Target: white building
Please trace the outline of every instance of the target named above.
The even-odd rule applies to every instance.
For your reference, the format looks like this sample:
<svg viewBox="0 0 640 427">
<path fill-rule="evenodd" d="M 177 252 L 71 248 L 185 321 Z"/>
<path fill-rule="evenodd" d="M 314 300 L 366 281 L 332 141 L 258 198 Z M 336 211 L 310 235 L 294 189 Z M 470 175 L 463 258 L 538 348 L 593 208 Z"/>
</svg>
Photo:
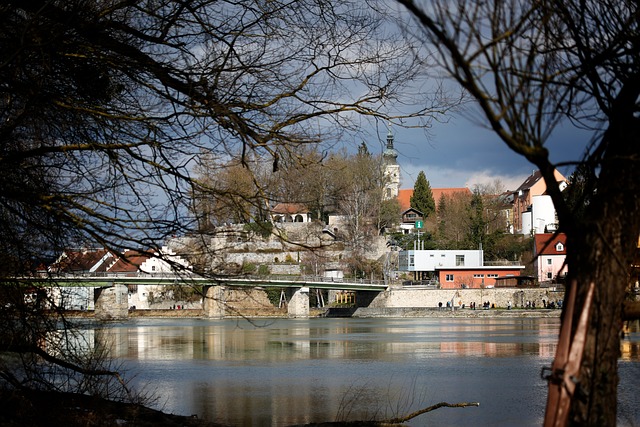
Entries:
<svg viewBox="0 0 640 427">
<path fill-rule="evenodd" d="M 483 250 L 410 250 L 399 252 L 398 270 L 403 271 L 412 271 L 433 272 L 437 269 L 445 267 L 483 267 Z"/>
<path fill-rule="evenodd" d="M 554 205 L 550 196 L 546 195 L 532 196 L 532 203 L 529 211 L 522 213 L 522 220 L 521 229 L 524 235 L 534 234 L 538 234 L 555 231 L 557 227 L 557 217 Z"/>
<path fill-rule="evenodd" d="M 514 193 L 513 216 L 513 225 L 516 227 L 519 234 L 529 235 L 532 231 L 543 233 L 545 228 L 550 231 L 557 228 L 557 221 L 555 211 L 550 196 L 548 196 L 547 187 L 540 171 L 536 170 L 528 177 Z M 564 191 L 568 184 L 567 180 L 561 173 L 556 170 L 554 174 L 556 180 L 560 191 Z"/>
</svg>

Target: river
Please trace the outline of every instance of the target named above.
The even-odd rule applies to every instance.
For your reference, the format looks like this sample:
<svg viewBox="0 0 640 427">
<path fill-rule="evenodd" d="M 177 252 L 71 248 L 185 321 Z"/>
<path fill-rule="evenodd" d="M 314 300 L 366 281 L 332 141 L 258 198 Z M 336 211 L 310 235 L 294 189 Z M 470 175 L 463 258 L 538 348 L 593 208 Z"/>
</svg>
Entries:
<svg viewBox="0 0 640 427">
<path fill-rule="evenodd" d="M 258 320 L 253 323 L 243 320 L 169 319 L 143 319 L 137 318 L 96 331 L 96 335 L 109 342 L 114 355 L 134 378 L 133 384 L 157 395 L 157 408 L 170 413 L 191 415 L 234 426 L 279 426 L 346 419 L 386 418 L 411 412 L 439 402 L 480 402 L 480 407 L 442 408 L 419 417 L 407 424 L 413 426 L 541 426 L 546 400 L 546 383 L 540 377 L 542 368 L 550 365 L 555 352 L 559 321 L 555 318 L 496 318 L 474 319 L 457 318 L 329 319 L 325 318 Z M 626 335 L 620 367 L 618 425 L 639 425 L 640 419 L 637 397 L 640 393 L 640 335 L 636 322 Z"/>
</svg>

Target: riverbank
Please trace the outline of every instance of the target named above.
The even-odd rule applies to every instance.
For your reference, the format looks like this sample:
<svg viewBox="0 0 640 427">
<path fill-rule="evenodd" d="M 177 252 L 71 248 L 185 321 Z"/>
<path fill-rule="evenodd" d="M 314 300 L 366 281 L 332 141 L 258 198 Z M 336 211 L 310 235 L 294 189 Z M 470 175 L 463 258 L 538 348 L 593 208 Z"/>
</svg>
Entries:
<svg viewBox="0 0 640 427">
<path fill-rule="evenodd" d="M 25 390 L 0 390 L 0 427 L 21 427 L 25 426 L 38 427 L 64 426 L 69 427 L 101 427 L 124 426 L 147 427 L 229 427 L 222 424 L 200 419 L 195 416 L 185 416 L 170 414 L 138 404 L 112 401 L 89 395 L 51 391 Z"/>
<path fill-rule="evenodd" d="M 560 317 L 561 309 L 521 309 L 517 308 L 509 310 L 505 309 L 474 310 L 466 308 L 453 310 L 442 308 L 407 307 L 377 308 L 362 307 L 356 308 L 340 307 L 338 308 L 311 308 L 309 318 L 334 317 L 377 318 L 422 318 L 426 317 L 443 318 L 489 318 L 493 317 L 508 318 L 535 317 L 533 318 Z M 200 318 L 205 317 L 202 309 L 193 309 L 175 310 L 167 309 L 161 310 L 155 309 L 141 310 L 129 310 L 129 318 Z M 288 318 L 286 309 L 279 309 L 274 307 L 273 309 L 247 309 L 225 316 L 225 318 Z M 72 318 L 94 318 L 94 311 L 67 311 L 66 316 Z"/>
<path fill-rule="evenodd" d="M 533 317 L 537 318 L 556 317 L 560 317 L 561 310 L 557 309 L 488 309 L 479 309 L 475 310 L 466 308 L 465 309 L 427 308 L 403 308 L 399 307 L 391 308 L 367 308 L 357 308 L 351 317 L 372 318 L 417 318 L 426 317 L 449 318 L 490 318 L 494 317 L 511 318 Z"/>
</svg>

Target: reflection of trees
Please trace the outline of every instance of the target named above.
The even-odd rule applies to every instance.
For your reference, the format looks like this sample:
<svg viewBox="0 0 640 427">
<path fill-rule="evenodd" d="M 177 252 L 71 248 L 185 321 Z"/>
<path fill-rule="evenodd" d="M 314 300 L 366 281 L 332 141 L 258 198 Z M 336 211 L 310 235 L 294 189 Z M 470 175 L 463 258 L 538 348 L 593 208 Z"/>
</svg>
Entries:
<svg viewBox="0 0 640 427">
<path fill-rule="evenodd" d="M 444 342 L 439 346 L 440 351 L 447 353 L 452 353 L 458 356 L 508 357 L 528 355 L 535 355 L 546 358 L 553 357 L 557 344 L 555 343 L 513 343 L 483 342 Z"/>
<path fill-rule="evenodd" d="M 640 320 L 633 321 L 627 322 L 623 328 L 624 337 L 621 343 L 621 360 L 640 360 L 640 341 L 637 339 L 640 334 Z"/>
<path fill-rule="evenodd" d="M 405 327 L 399 328 L 382 326 L 370 332 L 368 328 L 355 325 L 345 325 L 315 328 L 311 326 L 290 325 L 283 321 L 281 325 L 275 325 L 267 321 L 263 323 L 237 325 L 226 322 L 216 325 L 177 327 L 156 326 L 133 328 L 109 328 L 97 330 L 96 340 L 112 347 L 114 357 L 136 357 L 142 359 L 183 359 L 233 361 L 256 360 L 279 362 L 310 359 L 361 359 L 382 360 L 404 354 L 436 353 L 440 352 L 464 355 L 499 357 L 526 355 L 549 356 L 556 346 L 557 320 L 535 319 L 525 319 L 520 322 L 492 323 L 481 321 L 468 325 L 435 325 L 424 328 Z M 420 336 L 420 339 L 403 339 L 407 334 Z M 529 336 L 531 341 L 513 342 L 509 340 L 523 340 Z M 352 338 L 364 333 L 358 340 Z"/>
<path fill-rule="evenodd" d="M 279 321 L 250 326 L 244 322 L 194 322 L 192 329 L 162 325 L 164 321 L 136 328 L 110 328 L 105 330 L 106 335 L 119 334 L 113 341 L 121 343 L 121 357 L 130 358 L 137 352 L 142 362 L 154 366 L 187 366 L 206 367 L 206 375 L 188 383 L 193 386 L 175 398 L 194 399 L 213 416 L 227 405 L 229 411 L 242 408 L 236 399 L 258 413 L 268 406 L 275 413 L 284 414 L 281 419 L 292 419 L 296 402 L 301 405 L 309 402 L 309 396 L 323 396 L 317 402 L 319 408 L 335 408 L 343 393 L 355 384 L 349 372 L 354 366 L 403 363 L 415 367 L 418 376 L 435 363 L 453 367 L 464 358 L 465 371 L 476 369 L 475 363 L 483 364 L 482 358 L 498 359 L 486 363 L 497 367 L 504 363 L 514 369 L 520 369 L 523 361 L 550 359 L 555 351 L 559 319 L 468 319 L 434 319 L 372 320 L 315 319 L 311 321 Z M 385 373 L 376 372 L 376 381 L 370 388 L 379 392 L 387 391 L 390 381 L 381 387 L 378 381 Z M 296 379 L 294 397 L 289 394 L 292 377 Z M 322 376 L 322 381 L 313 382 L 314 375 Z M 433 387 L 433 379 L 426 378 L 428 385 Z M 245 394 L 253 393 L 254 399 L 247 399 Z M 187 368 L 185 376 L 193 375 Z M 172 389 L 166 393 L 179 393 Z M 319 388 L 318 383 L 329 388 Z"/>
</svg>

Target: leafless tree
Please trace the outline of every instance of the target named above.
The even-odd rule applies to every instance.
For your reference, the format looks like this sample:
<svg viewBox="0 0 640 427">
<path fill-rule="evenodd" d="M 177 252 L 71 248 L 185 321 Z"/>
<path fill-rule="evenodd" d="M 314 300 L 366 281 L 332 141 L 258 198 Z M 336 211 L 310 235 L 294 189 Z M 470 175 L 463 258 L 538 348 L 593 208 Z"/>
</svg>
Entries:
<svg viewBox="0 0 640 427">
<path fill-rule="evenodd" d="M 470 215 L 471 195 L 465 192 L 462 192 L 449 195 L 442 194 L 438 203 L 437 228 L 436 238 L 440 247 L 454 249 L 469 249 L 467 238 L 470 229 L 471 213 Z"/>
<path fill-rule="evenodd" d="M 340 231 L 353 255 L 357 258 L 362 257 L 372 237 L 377 236 L 379 232 L 376 220 L 378 216 L 383 196 L 384 184 L 384 173 L 380 156 L 373 156 L 362 147 L 357 154 L 341 161 L 342 165 L 338 174 L 334 177 L 333 182 L 336 189 L 334 193 L 336 198 L 336 212 L 342 217 Z"/>
<path fill-rule="evenodd" d="M 203 217 L 194 216 L 192 195 L 208 193 L 225 202 L 226 214 L 237 215 L 262 196 L 253 159 L 268 160 L 272 173 L 279 169 L 279 161 L 306 144 L 335 144 L 347 133 L 360 131 L 363 117 L 375 119 L 427 118 L 440 112 L 440 91 L 430 104 L 435 108 L 404 111 L 392 107 L 412 79 L 424 77 L 423 61 L 413 54 L 408 40 L 393 34 L 370 6 L 356 1 L 337 3 L 323 0 L 279 1 L 150 0 L 142 2 L 115 1 L 9 0 L 0 5 L 0 194 L 0 276 L 9 284 L 13 278 L 32 274 L 68 246 L 100 245 L 120 253 L 124 248 L 146 249 L 159 247 L 167 237 L 200 231 Z M 47 332 L 63 314 L 54 306 L 25 308 L 16 303 L 26 291 L 22 284 L 13 282 L 15 293 L 3 299 L 5 332 L 0 350 L 66 364 L 80 374 L 105 373 L 99 369 L 86 370 L 68 358 L 51 358 Z M 193 179 L 193 170 L 204 154 L 246 173 L 242 180 L 256 193 L 230 192 L 231 173 L 226 183 Z M 15 385 L 21 382 L 6 365 L 2 367 L 3 380 Z M 39 316 L 45 321 L 34 334 L 28 333 L 34 322 L 14 320 Z"/>
<path fill-rule="evenodd" d="M 436 53 L 444 70 L 476 100 L 482 119 L 511 149 L 525 157 L 540 169 L 558 214 L 560 230 L 567 234 L 569 280 L 557 355 L 549 377 L 550 388 L 545 425 L 616 425 L 617 362 L 620 352 L 620 331 L 625 314 L 623 310 L 630 269 L 640 231 L 640 216 L 632 214 L 640 207 L 640 170 L 638 166 L 640 119 L 638 112 L 640 91 L 640 44 L 638 22 L 638 3 L 630 1 L 537 1 L 505 0 L 490 2 L 465 0 L 428 2 L 421 5 L 411 0 L 399 0 L 419 24 L 413 27 Z M 545 144 L 558 125 L 568 121 L 593 133 L 582 159 L 575 159 L 587 172 L 584 211 L 576 216 L 555 182 L 553 172 L 558 165 L 552 162 Z"/>
</svg>

